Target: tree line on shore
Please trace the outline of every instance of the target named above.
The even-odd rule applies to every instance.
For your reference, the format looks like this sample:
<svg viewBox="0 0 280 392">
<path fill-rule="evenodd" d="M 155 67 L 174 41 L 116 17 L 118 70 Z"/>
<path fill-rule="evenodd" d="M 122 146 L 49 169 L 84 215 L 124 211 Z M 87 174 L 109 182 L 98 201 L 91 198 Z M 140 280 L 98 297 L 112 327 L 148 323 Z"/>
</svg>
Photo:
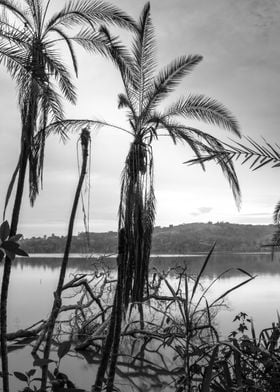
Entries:
<svg viewBox="0 0 280 392">
<path fill-rule="evenodd" d="M 217 242 L 216 251 L 260 251 L 264 245 L 269 245 L 275 228 L 273 225 L 250 225 L 234 224 L 226 222 L 219 222 L 215 223 L 209 222 L 207 223 L 194 223 L 175 225 L 170 225 L 167 227 L 156 226 L 153 234 L 152 253 L 157 254 L 182 254 L 190 252 L 207 252 L 215 240 Z M 117 232 L 109 231 L 110 232 L 96 233 L 92 232 L 87 234 L 82 232 L 73 237 L 71 249 L 72 253 L 82 253 L 86 252 L 110 254 L 117 252 Z M 66 242 L 66 237 L 53 234 L 50 236 L 26 238 L 21 241 L 23 248 L 30 253 L 62 253 Z"/>
</svg>

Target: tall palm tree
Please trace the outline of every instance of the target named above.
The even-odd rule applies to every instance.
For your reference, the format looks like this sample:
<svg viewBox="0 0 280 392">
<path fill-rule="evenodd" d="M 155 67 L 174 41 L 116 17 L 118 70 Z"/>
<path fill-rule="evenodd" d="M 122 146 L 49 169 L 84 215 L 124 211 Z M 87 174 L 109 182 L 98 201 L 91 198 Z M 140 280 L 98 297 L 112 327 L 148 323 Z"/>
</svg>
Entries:
<svg viewBox="0 0 280 392">
<path fill-rule="evenodd" d="M 126 237 L 126 261 L 128 270 L 126 288 L 126 303 L 130 295 L 133 301 L 141 301 L 143 296 L 144 278 L 147 271 L 146 265 L 149 258 L 151 238 L 155 214 L 155 203 L 153 181 L 153 158 L 152 143 L 158 140 L 163 136 L 169 136 L 175 144 L 180 141 L 186 143 L 199 158 L 206 149 L 214 148 L 218 151 L 224 151 L 224 145 L 215 137 L 198 129 L 184 124 L 179 118 L 197 119 L 226 129 L 240 137 L 239 126 L 232 114 L 220 103 L 214 99 L 201 95 L 192 94 L 185 98 L 181 98 L 163 110 L 158 108 L 161 103 L 175 88 L 184 76 L 190 73 L 193 69 L 202 59 L 200 55 L 188 56 L 182 56 L 171 63 L 155 75 L 156 62 L 154 57 L 155 49 L 154 31 L 150 14 L 150 6 L 148 2 L 143 10 L 139 21 L 135 39 L 130 52 L 125 48 L 114 38 L 110 37 L 109 33 L 105 28 L 101 29 L 111 44 L 111 52 L 116 58 L 124 86 L 124 93 L 119 94 L 118 108 L 126 108 L 128 121 L 130 128 L 124 130 L 132 136 L 132 140 L 123 171 L 119 212 L 119 230 L 125 229 Z M 227 177 L 233 190 L 235 199 L 239 204 L 240 190 L 232 162 L 223 160 L 220 165 Z M 96 126 L 115 126 L 106 122 L 95 121 Z"/>
<path fill-rule="evenodd" d="M 155 37 L 150 12 L 150 6 L 148 2 L 141 13 L 132 47 L 130 51 L 123 46 L 104 28 L 103 33 L 111 43 L 111 53 L 116 59 L 124 86 L 124 93 L 119 94 L 117 107 L 126 109 L 129 129 L 122 129 L 131 134 L 132 140 L 123 171 L 122 178 L 119 213 L 119 245 L 118 266 L 119 276 L 109 332 L 105 345 L 103 358 L 98 372 L 95 387 L 96 392 L 101 390 L 109 359 L 109 354 L 111 350 L 111 362 L 107 386 L 107 392 L 112 391 L 120 330 L 119 324 L 120 320 L 119 315 L 126 309 L 130 301 L 138 303 L 142 303 L 147 278 L 155 215 L 155 201 L 153 177 L 153 156 L 152 143 L 162 136 L 169 136 L 175 144 L 179 141 L 186 143 L 195 153 L 199 157 L 204 150 L 211 147 L 223 152 L 224 147 L 218 139 L 196 128 L 186 125 L 180 118 L 200 120 L 227 129 L 236 135 L 240 136 L 238 123 L 229 111 L 221 104 L 214 99 L 200 95 L 190 95 L 177 101 L 163 110 L 158 108 L 162 102 L 175 88 L 184 76 L 188 75 L 202 59 L 200 55 L 182 56 L 172 62 L 156 75 L 155 46 Z M 232 162 L 221 161 L 220 165 L 227 177 L 232 187 L 237 203 L 240 197 L 240 190 Z M 111 124 L 99 121 L 95 125 L 104 126 Z"/>
<path fill-rule="evenodd" d="M 27 167 L 29 166 L 29 183 L 31 204 L 33 204 L 38 193 L 40 180 L 43 168 L 46 127 L 49 122 L 62 120 L 64 116 L 61 95 L 72 103 L 76 103 L 76 92 L 67 67 L 60 55 L 61 42 L 68 50 L 75 73 L 78 73 L 77 59 L 75 54 L 74 42 L 89 50 L 108 55 L 107 44 L 95 28 L 98 23 L 109 23 L 124 27 L 133 28 L 133 21 L 124 13 L 117 8 L 99 0 L 95 1 L 85 0 L 70 1 L 59 11 L 48 18 L 49 0 L 22 0 L 19 4 L 12 0 L 0 0 L 0 59 L 16 82 L 18 91 L 18 99 L 21 118 L 21 140 L 19 160 L 7 193 L 6 206 L 14 184 L 17 178 L 17 184 L 14 204 L 12 214 L 10 236 L 16 235 Z M 8 378 L 8 364 L 6 342 L 7 299 L 10 273 L 11 269 L 11 260 L 6 256 L 3 275 L 1 294 L 1 347 L 3 382 L 4 391 L 9 391 Z M 78 33 L 77 28 L 81 29 Z"/>
</svg>

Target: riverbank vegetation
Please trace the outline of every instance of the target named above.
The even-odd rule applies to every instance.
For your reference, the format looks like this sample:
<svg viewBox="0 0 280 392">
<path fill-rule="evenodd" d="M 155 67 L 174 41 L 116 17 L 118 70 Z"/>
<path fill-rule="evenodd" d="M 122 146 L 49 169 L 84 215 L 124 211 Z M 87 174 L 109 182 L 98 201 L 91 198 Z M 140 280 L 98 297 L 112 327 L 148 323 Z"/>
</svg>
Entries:
<svg viewBox="0 0 280 392">
<path fill-rule="evenodd" d="M 213 223 L 209 222 L 207 223 L 193 223 L 178 225 L 171 225 L 168 227 L 160 227 L 156 226 L 153 231 L 152 248 L 151 252 L 154 254 L 186 254 L 192 252 L 207 252 L 212 243 L 216 240 L 216 251 L 233 251 L 256 252 L 267 249 L 264 245 L 271 244 L 275 227 L 274 225 L 245 225 L 233 224 L 226 222 L 221 222 Z M 115 254 L 117 249 L 117 232 L 114 231 L 101 233 L 87 233 L 83 232 L 73 237 L 71 248 L 71 253 L 84 253 L 89 251 L 89 253 Z M 21 240 L 21 244 L 28 253 L 63 253 L 66 237 L 54 235 L 49 236 L 26 238 Z M 89 240 L 89 247 L 87 247 L 87 240 Z"/>
<path fill-rule="evenodd" d="M 235 317 L 239 324 L 229 337 L 224 337 L 215 324 L 215 317 L 228 294 L 256 278 L 244 269 L 238 268 L 244 279 L 214 299 L 208 298 L 208 291 L 226 271 L 213 279 L 209 286 L 203 287 L 201 280 L 214 251 L 213 239 L 220 232 L 218 249 L 245 250 L 248 231 L 226 223 L 199 225 L 186 225 L 154 230 L 156 206 L 155 200 L 153 144 L 166 138 L 176 145 L 179 141 L 193 152 L 204 170 L 203 154 L 215 150 L 220 158 L 228 154 L 224 144 L 212 134 L 188 124 L 189 119 L 228 131 L 235 137 L 241 137 L 239 125 L 232 113 L 221 103 L 210 97 L 199 94 L 189 94 L 164 106 L 164 102 L 180 83 L 203 60 L 201 55 L 181 55 L 159 71 L 155 56 L 156 37 L 149 2 L 145 5 L 137 21 L 119 9 L 101 1 L 77 0 L 70 1 L 59 11 L 48 18 L 50 0 L 23 0 L 18 4 L 11 0 L 0 0 L 0 61 L 16 82 L 21 123 L 20 150 L 18 162 L 7 190 L 4 214 L 15 190 L 10 228 L 5 220 L 0 231 L 3 270 L 1 296 L 1 355 L 3 391 L 11 392 L 10 379 L 14 377 L 24 383 L 22 391 L 82 391 L 71 381 L 71 374 L 63 374 L 60 367 L 66 356 L 78 352 L 96 361 L 97 370 L 88 387 L 94 392 L 122 390 L 119 377 L 124 366 L 128 370 L 126 376 L 134 390 L 159 390 L 215 392 L 226 391 L 276 391 L 279 379 L 278 341 L 280 336 L 279 323 L 261 332 L 258 339 L 251 319 L 243 312 Z M 50 314 L 27 329 L 14 332 L 7 331 L 7 307 L 12 265 L 15 255 L 26 256 L 25 250 L 32 249 L 29 240 L 22 241 L 20 246 L 17 231 L 27 174 L 30 200 L 34 204 L 42 181 L 45 146 L 49 134 L 56 133 L 65 141 L 70 131 L 80 133 L 79 141 L 82 151 L 82 165 L 71 214 L 58 281 Z M 108 126 L 131 136 L 131 143 L 125 161 L 121 180 L 118 228 L 117 234 L 110 233 L 116 255 L 117 274 L 101 263 L 93 265 L 91 274 L 76 274 L 66 282 L 66 274 L 70 251 L 75 251 L 78 241 L 90 252 L 91 240 L 98 247 L 96 237 L 88 232 L 73 238 L 75 216 L 90 157 L 90 129 L 94 131 Z M 65 45 L 74 71 L 77 76 L 77 62 L 74 45 L 78 44 L 88 51 L 104 55 L 116 65 L 123 84 L 123 91 L 118 96 L 118 108 L 126 110 L 127 128 L 112 124 L 111 120 L 65 119 L 62 97 L 75 105 L 77 97 L 68 67 L 59 56 L 58 42 Z M 173 266 L 166 271 L 151 269 L 150 260 L 153 243 L 162 253 L 178 253 L 196 250 L 209 251 L 197 276 L 185 268 Z M 9 367 L 8 351 L 28 344 L 32 346 L 33 366 L 24 373 Z M 215 159 L 229 183 L 238 206 L 241 195 L 237 176 L 231 159 Z M 111 25 L 129 30 L 130 46 L 125 46 L 117 35 L 109 30 Z M 254 235 L 259 228 L 255 228 L 249 240 L 252 247 L 259 247 L 261 240 Z M 63 304 L 63 292 L 70 292 L 73 303 Z M 57 246 L 55 236 L 42 241 Z M 42 243 L 37 253 L 46 251 Z M 235 239 L 230 242 L 223 240 L 228 236 Z M 150 385 L 145 384 L 145 378 L 150 378 Z M 107 243 L 106 253 L 112 244 Z M 207 234 L 202 234 L 202 226 Z"/>
</svg>

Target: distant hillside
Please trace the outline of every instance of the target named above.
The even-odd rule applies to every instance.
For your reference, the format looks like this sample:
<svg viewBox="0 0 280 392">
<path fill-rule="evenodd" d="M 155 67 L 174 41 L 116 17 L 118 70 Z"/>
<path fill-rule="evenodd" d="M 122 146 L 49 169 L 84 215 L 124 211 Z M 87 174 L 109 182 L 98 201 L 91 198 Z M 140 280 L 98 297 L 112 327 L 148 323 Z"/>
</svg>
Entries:
<svg viewBox="0 0 280 392">
<path fill-rule="evenodd" d="M 226 222 L 210 223 L 199 223 L 183 224 L 176 226 L 171 225 L 168 227 L 155 227 L 153 238 L 153 243 L 152 252 L 156 254 L 182 254 L 192 252 L 208 251 L 210 247 L 216 240 L 216 251 L 260 251 L 261 245 L 270 243 L 272 234 L 275 229 L 274 225 L 247 225 L 231 224 Z M 49 237 L 35 237 L 21 240 L 22 246 L 28 253 L 63 253 L 66 238 L 53 235 Z M 90 251 L 94 253 L 116 253 L 117 245 L 117 233 L 112 231 L 104 233 L 89 233 L 90 247 Z M 82 253 L 87 251 L 86 240 L 87 237 L 85 233 L 81 233 L 73 238 L 71 252 L 76 253 Z"/>
</svg>

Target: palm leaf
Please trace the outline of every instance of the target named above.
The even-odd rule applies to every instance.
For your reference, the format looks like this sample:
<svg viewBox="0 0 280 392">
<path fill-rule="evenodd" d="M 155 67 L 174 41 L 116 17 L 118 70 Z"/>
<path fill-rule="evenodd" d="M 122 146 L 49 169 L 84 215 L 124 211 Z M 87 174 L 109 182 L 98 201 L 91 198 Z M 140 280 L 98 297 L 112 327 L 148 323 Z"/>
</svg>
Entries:
<svg viewBox="0 0 280 392">
<path fill-rule="evenodd" d="M 239 126 L 236 120 L 226 107 L 214 99 L 200 95 L 190 95 L 186 98 L 181 99 L 174 104 L 166 110 L 165 115 L 169 117 L 176 116 L 182 116 L 190 118 L 207 122 L 211 124 L 219 126 L 229 130 L 236 134 L 238 136 L 240 136 Z"/>
<path fill-rule="evenodd" d="M 245 137 L 249 145 L 242 144 L 242 143 L 231 140 L 233 144 L 223 143 L 224 149 L 223 151 L 219 151 L 214 149 L 209 149 L 208 154 L 202 156 L 199 160 L 195 159 L 187 162 L 192 164 L 204 162 L 217 159 L 238 160 L 243 159 L 240 164 L 250 163 L 250 169 L 257 170 L 267 165 L 271 165 L 272 169 L 280 166 L 280 148 L 277 144 L 273 145 L 264 139 L 264 146 L 249 137 Z"/>
<path fill-rule="evenodd" d="M 15 44 L 24 48 L 29 49 L 30 47 L 30 43 L 32 39 L 32 36 L 29 30 L 19 28 L 16 26 L 9 23 L 5 15 L 0 15 L 0 20 L 1 38 L 3 42 L 3 38 L 4 39 L 11 43 Z"/>
<path fill-rule="evenodd" d="M 61 60 L 56 51 L 48 49 L 44 52 L 43 56 L 45 64 L 49 71 L 53 74 L 54 78 L 58 80 L 60 88 L 64 96 L 68 100 L 72 103 L 76 103 L 76 94 L 74 86 L 71 81 L 70 75 L 66 67 Z"/>
<path fill-rule="evenodd" d="M 276 205 L 274 209 L 273 218 L 274 224 L 280 224 L 280 200 Z"/>
<path fill-rule="evenodd" d="M 46 128 L 47 126 L 48 120 L 52 122 L 62 121 L 64 117 L 64 112 L 63 107 L 60 96 L 57 93 L 51 83 L 47 84 L 49 85 L 43 87 L 43 92 L 40 98 L 41 115 L 43 122 L 40 123 L 40 128 Z"/>
<path fill-rule="evenodd" d="M 15 78 L 17 74 L 18 71 L 25 67 L 26 61 L 26 54 L 24 50 L 16 45 L 12 45 L 8 43 L 0 41 L 0 64 L 2 64 L 7 67 L 8 70 L 12 77 Z"/>
<path fill-rule="evenodd" d="M 122 45 L 118 38 L 112 37 L 107 28 L 103 26 L 100 28 L 100 32 L 106 37 L 108 48 L 108 53 L 111 59 L 118 68 L 120 72 L 125 90 L 126 95 L 129 106 L 133 116 L 135 118 L 138 107 L 138 102 L 137 83 L 135 77 L 136 74 L 135 65 L 132 57 L 124 45 Z"/>
<path fill-rule="evenodd" d="M 63 40 L 67 45 L 71 56 L 72 62 L 76 76 L 78 76 L 78 68 L 76 56 L 75 54 L 71 40 L 68 37 L 60 28 L 56 27 L 56 28 L 51 29 L 55 32 L 60 36 L 61 36 Z"/>
<path fill-rule="evenodd" d="M 119 94 L 118 97 L 118 107 L 119 109 L 124 108 L 130 108 L 130 103 L 127 97 L 123 94 Z"/>
<path fill-rule="evenodd" d="M 175 60 L 161 71 L 154 81 L 150 91 L 147 104 L 145 108 L 145 112 L 147 113 L 151 110 L 164 98 L 175 89 L 183 77 L 190 73 L 197 64 L 202 60 L 202 56 L 196 55 L 192 56 L 183 56 Z"/>
<path fill-rule="evenodd" d="M 13 1 L 1 0 L 0 1 L 0 8 L 1 6 L 5 9 L 9 11 L 21 21 L 25 27 L 32 31 L 33 30 L 31 21 L 30 20 L 27 16 L 23 9 L 22 10 L 18 4 L 13 4 Z"/>
<path fill-rule="evenodd" d="M 209 151 L 215 150 L 220 152 L 220 154 L 216 154 L 215 160 L 222 170 L 223 173 L 228 181 L 238 208 L 240 207 L 241 199 L 241 192 L 237 176 L 233 164 L 224 153 L 225 151 L 223 144 L 218 139 L 207 133 L 192 127 L 186 127 L 180 124 L 169 121 L 163 118 L 160 123 L 165 126 L 169 133 L 176 140 L 180 140 L 186 142 L 192 149 L 196 155 L 197 158 L 185 162 L 183 163 L 193 164 L 193 161 L 201 163 L 202 167 L 205 162 L 202 157 L 209 153 Z"/>
<path fill-rule="evenodd" d="M 150 5 L 148 2 L 144 7 L 144 8 L 140 17 L 138 30 L 132 48 L 132 52 L 134 59 L 135 80 L 138 93 L 138 116 L 143 109 L 145 100 L 147 97 L 153 78 L 155 67 L 155 45 L 154 30 L 151 19 L 150 12 Z"/>
<path fill-rule="evenodd" d="M 87 23 L 92 27 L 97 24 L 104 23 L 110 23 L 122 27 L 130 29 L 135 29 L 135 22 L 125 13 L 118 8 L 102 1 L 79 0 L 77 1 L 70 0 L 65 7 L 51 18 L 46 26 L 46 31 L 51 30 L 59 25 L 63 25 L 67 27 L 73 27 L 74 24 Z"/>
</svg>

